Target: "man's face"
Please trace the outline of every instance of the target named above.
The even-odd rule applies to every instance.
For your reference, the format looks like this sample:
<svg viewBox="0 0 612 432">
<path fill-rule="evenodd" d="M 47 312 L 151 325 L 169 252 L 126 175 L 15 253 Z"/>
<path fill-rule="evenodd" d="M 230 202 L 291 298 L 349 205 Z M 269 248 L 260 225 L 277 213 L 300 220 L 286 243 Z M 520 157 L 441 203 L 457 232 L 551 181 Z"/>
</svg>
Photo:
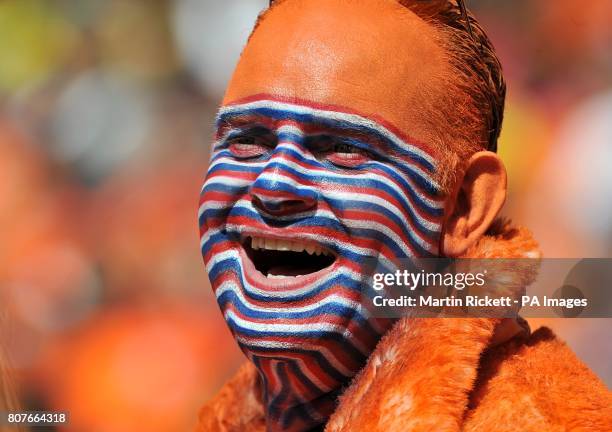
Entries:
<svg viewBox="0 0 612 432">
<path fill-rule="evenodd" d="M 217 133 L 208 174 L 202 190 L 200 216 L 202 250 L 211 282 L 224 315 L 243 350 L 263 369 L 262 358 L 290 358 L 298 361 L 304 398 L 316 395 L 316 390 L 332 389 L 353 374 L 370 352 L 383 329 L 371 320 L 359 304 L 360 292 L 367 278 L 363 263 L 372 258 L 387 264 L 401 258 L 437 255 L 443 204 L 434 177 L 438 165 L 436 152 L 427 144 L 434 132 L 427 130 L 425 118 L 447 69 L 442 50 L 434 43 L 430 27 L 394 1 L 294 0 L 279 5 L 263 21 L 245 49 L 227 92 L 217 120 Z"/>
</svg>

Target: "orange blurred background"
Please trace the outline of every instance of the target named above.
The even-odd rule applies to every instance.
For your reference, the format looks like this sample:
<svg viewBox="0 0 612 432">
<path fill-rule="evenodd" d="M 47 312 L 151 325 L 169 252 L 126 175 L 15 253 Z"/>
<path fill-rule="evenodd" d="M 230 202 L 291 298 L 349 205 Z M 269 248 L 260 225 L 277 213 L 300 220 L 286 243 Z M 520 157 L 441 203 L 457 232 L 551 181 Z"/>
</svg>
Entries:
<svg viewBox="0 0 612 432">
<path fill-rule="evenodd" d="M 0 340 L 13 367 L 24 409 L 69 411 L 70 425 L 60 430 L 115 432 L 187 430 L 195 424 L 198 406 L 212 395 L 243 361 L 213 299 L 200 256 L 196 215 L 199 190 L 205 173 L 215 111 L 232 68 L 257 15 L 268 2 L 260 0 L 78 0 L 4 0 L 0 2 L 0 252 Z M 547 257 L 608 257 L 612 256 L 612 1 L 593 0 L 586 4 L 578 0 L 471 0 L 467 3 L 489 32 L 505 68 L 508 85 L 506 118 L 499 148 L 509 170 L 510 193 L 504 214 L 533 230 Z M 612 385 L 611 319 L 534 319 L 531 326 L 550 325 L 607 384 Z"/>
</svg>

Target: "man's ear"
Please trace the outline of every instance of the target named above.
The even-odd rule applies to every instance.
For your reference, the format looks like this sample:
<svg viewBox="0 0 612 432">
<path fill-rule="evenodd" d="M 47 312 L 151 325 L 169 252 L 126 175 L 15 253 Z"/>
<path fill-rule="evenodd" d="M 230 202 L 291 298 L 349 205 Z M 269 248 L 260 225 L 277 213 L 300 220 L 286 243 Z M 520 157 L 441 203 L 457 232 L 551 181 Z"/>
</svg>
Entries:
<svg viewBox="0 0 612 432">
<path fill-rule="evenodd" d="M 497 154 L 487 151 L 481 151 L 473 155 L 470 159 L 464 173 L 463 179 L 459 181 L 447 203 L 447 211 L 443 229 L 442 248 L 441 252 L 444 256 L 457 257 L 465 253 L 467 249 L 476 243 L 489 227 L 501 209 L 506 197 L 507 185 L 507 175 L 503 163 Z"/>
</svg>

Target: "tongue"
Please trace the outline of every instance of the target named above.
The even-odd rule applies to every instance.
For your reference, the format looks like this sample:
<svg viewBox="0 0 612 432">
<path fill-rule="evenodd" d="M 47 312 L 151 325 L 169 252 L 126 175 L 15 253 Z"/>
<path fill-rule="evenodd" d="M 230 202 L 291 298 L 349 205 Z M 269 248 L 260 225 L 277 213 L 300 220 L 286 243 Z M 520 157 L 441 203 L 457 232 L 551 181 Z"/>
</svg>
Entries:
<svg viewBox="0 0 612 432">
<path fill-rule="evenodd" d="M 316 269 L 309 267 L 301 267 L 299 268 L 295 266 L 279 265 L 281 266 L 275 266 L 271 267 L 268 271 L 268 275 L 283 276 L 299 276 L 308 274 L 312 273 L 316 271 Z"/>
</svg>

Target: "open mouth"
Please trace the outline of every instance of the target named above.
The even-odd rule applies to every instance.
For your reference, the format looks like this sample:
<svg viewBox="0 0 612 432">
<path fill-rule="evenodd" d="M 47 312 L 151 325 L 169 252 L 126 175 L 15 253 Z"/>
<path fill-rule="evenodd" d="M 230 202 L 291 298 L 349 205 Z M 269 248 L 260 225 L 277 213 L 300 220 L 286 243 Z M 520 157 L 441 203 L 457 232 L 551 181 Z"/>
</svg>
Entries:
<svg viewBox="0 0 612 432">
<path fill-rule="evenodd" d="M 325 269 L 333 264 L 336 258 L 329 250 L 318 244 L 310 242 L 296 241 L 257 237 L 247 237 L 243 244 L 244 249 L 258 271 L 268 278 L 293 277 L 307 275 Z"/>
</svg>

